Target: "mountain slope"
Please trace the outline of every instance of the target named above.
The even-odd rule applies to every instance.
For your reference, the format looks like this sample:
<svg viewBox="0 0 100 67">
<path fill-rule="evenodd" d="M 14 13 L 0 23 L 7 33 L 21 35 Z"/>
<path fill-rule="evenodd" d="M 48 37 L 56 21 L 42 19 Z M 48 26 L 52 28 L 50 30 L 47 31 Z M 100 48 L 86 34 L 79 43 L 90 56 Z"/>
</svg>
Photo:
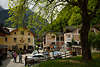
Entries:
<svg viewBox="0 0 100 67">
<path fill-rule="evenodd" d="M 8 19 L 9 15 L 8 14 L 8 10 L 6 10 L 1 7 L 0 8 L 0 24 L 4 26 L 6 26 L 6 21 L 5 23 L 6 19 Z"/>
</svg>

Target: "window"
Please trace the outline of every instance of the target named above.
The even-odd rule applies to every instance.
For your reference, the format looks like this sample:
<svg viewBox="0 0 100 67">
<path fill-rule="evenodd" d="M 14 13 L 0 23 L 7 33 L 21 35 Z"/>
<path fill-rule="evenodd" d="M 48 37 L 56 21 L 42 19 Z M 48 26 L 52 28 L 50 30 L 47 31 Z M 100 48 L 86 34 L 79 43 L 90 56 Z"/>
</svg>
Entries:
<svg viewBox="0 0 100 67">
<path fill-rule="evenodd" d="M 18 46 L 12 46 L 13 51 L 14 50 L 18 49 Z"/>
<path fill-rule="evenodd" d="M 45 57 L 42 55 L 35 55 L 32 57 Z"/>
<path fill-rule="evenodd" d="M 6 36 L 5 40 L 7 43 L 8 40 Z"/>
<path fill-rule="evenodd" d="M 70 34 L 66 36 L 69 38 L 72 36 Z"/>
<path fill-rule="evenodd" d="M 62 35 L 61 40 L 62 41 L 64 41 L 64 37 Z"/>
<path fill-rule="evenodd" d="M 30 33 L 27 34 L 30 35 Z"/>
<path fill-rule="evenodd" d="M 57 37 L 56 40 L 59 41 L 59 37 Z"/>
<path fill-rule="evenodd" d="M 55 36 L 52 36 L 52 38 L 55 38 Z"/>
<path fill-rule="evenodd" d="M 32 46 L 28 46 L 28 49 L 32 49 L 33 47 Z"/>
<path fill-rule="evenodd" d="M 28 42 L 30 42 L 30 38 L 28 38 Z"/>
<path fill-rule="evenodd" d="M 21 31 L 21 34 L 24 35 L 24 31 Z"/>
<path fill-rule="evenodd" d="M 13 33 L 16 34 L 16 32 Z"/>
<path fill-rule="evenodd" d="M 52 45 L 55 45 L 55 42 L 52 42 Z"/>
<path fill-rule="evenodd" d="M 16 38 L 14 38 L 14 42 L 16 42 Z"/>
<path fill-rule="evenodd" d="M 44 35 L 43 40 L 45 45 L 46 44 L 46 40 Z"/>
</svg>

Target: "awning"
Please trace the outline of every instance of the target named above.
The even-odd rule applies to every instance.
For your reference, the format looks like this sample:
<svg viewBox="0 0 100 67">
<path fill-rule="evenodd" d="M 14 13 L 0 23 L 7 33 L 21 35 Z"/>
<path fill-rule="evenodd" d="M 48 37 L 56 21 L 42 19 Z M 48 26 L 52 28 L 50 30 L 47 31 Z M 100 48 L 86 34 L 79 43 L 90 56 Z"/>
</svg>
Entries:
<svg viewBox="0 0 100 67">
<path fill-rule="evenodd" d="M 8 46 L 4 45 L 0 45 L 0 48 L 8 48 Z"/>
</svg>

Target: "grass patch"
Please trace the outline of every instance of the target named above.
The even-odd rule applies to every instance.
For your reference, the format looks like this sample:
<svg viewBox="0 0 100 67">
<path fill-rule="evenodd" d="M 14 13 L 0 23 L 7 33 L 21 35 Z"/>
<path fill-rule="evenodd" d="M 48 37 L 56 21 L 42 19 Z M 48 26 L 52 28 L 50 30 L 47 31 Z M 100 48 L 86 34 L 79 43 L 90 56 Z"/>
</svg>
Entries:
<svg viewBox="0 0 100 67">
<path fill-rule="evenodd" d="M 49 60 L 45 62 L 41 62 L 38 66 L 35 66 L 35 67 L 100 67 L 100 53 L 94 53 L 94 54 L 92 54 L 93 55 L 93 60 L 89 62 L 83 62 L 81 61 L 81 56 L 73 57 L 72 58 L 66 58 L 66 59 Z M 33 67 L 34 67 L 34 66 Z"/>
</svg>

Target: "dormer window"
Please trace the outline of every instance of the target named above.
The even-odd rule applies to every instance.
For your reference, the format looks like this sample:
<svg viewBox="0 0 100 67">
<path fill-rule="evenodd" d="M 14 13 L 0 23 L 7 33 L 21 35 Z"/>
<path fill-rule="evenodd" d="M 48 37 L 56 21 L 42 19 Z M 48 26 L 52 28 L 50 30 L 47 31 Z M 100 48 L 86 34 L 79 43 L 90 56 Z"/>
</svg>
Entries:
<svg viewBox="0 0 100 67">
<path fill-rule="evenodd" d="M 21 35 L 24 35 L 24 31 L 21 31 Z"/>
<path fill-rule="evenodd" d="M 27 34 L 30 35 L 30 33 Z"/>
</svg>

